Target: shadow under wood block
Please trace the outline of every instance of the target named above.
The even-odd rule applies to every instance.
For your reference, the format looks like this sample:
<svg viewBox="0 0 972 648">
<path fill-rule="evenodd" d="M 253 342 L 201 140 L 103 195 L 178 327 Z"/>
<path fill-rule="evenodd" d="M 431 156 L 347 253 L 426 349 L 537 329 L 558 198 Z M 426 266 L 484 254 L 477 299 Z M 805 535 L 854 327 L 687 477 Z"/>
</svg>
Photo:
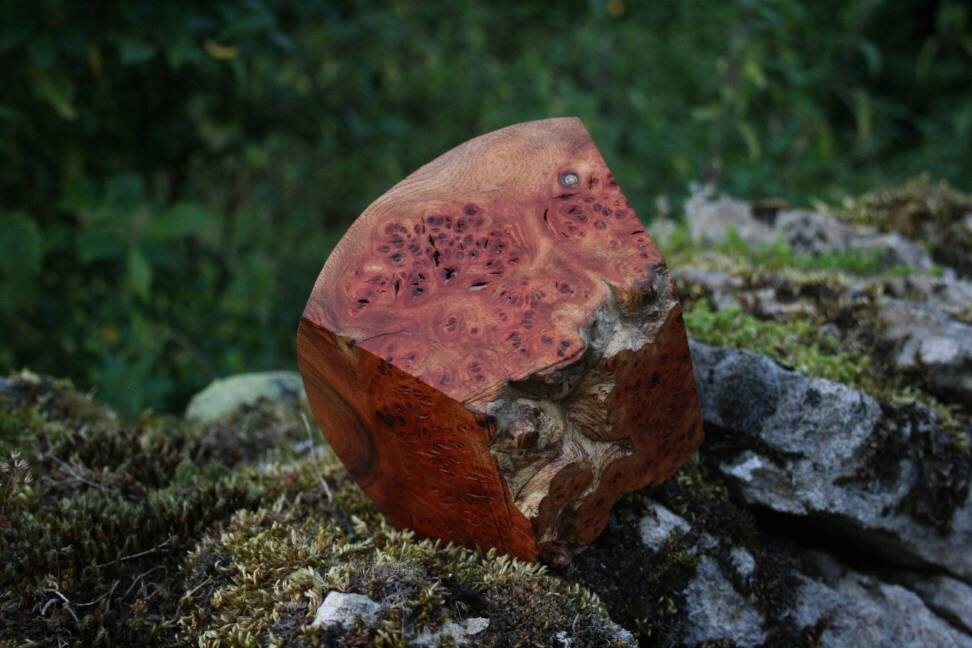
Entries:
<svg viewBox="0 0 972 648">
<path fill-rule="evenodd" d="M 422 167 L 381 196 L 358 217 L 328 259 L 311 293 L 298 330 L 299 363 L 312 411 L 340 460 L 393 525 L 467 546 L 494 547 L 520 558 L 564 563 L 602 532 L 617 496 L 668 479 L 702 441 L 699 403 L 676 288 L 661 255 L 629 205 L 580 119 L 564 118 L 518 124 L 472 139 Z"/>
</svg>

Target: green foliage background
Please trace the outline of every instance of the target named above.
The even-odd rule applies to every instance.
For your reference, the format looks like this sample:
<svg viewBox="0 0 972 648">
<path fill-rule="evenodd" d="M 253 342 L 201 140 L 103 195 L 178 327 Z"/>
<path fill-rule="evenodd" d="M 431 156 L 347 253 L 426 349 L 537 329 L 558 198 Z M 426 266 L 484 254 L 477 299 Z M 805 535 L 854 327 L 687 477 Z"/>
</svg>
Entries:
<svg viewBox="0 0 972 648">
<path fill-rule="evenodd" d="M 962 1 L 792 0 L 608 2 L 311 2 L 256 0 L 182 3 L 40 0 L 30 3 L 3 3 L 0 19 L 0 371 L 23 366 L 71 378 L 128 414 L 147 406 L 178 410 L 192 392 L 219 374 L 293 366 L 295 324 L 318 269 L 350 220 L 381 192 L 423 162 L 476 134 L 522 120 L 572 114 L 584 119 L 633 203 L 648 218 L 659 195 L 676 203 L 692 180 L 707 179 L 744 198 L 779 196 L 795 201 L 829 200 L 926 172 L 968 191 L 972 168 L 972 10 Z"/>
</svg>

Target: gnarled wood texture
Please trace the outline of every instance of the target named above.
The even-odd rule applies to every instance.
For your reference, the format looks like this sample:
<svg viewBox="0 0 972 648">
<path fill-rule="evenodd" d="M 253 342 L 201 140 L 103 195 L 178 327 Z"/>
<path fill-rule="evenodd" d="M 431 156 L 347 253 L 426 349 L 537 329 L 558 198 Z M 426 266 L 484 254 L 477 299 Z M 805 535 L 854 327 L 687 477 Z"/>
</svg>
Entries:
<svg viewBox="0 0 972 648">
<path fill-rule="evenodd" d="M 677 292 L 659 251 L 632 210 L 581 122 L 574 117 L 519 124 L 472 139 L 417 170 L 374 202 L 357 219 L 329 257 L 313 289 L 298 330 L 298 358 L 312 410 L 340 459 L 392 524 L 469 546 L 496 547 L 521 558 L 564 562 L 601 532 L 617 496 L 668 478 L 699 445 L 702 435 L 698 401 Z"/>
</svg>

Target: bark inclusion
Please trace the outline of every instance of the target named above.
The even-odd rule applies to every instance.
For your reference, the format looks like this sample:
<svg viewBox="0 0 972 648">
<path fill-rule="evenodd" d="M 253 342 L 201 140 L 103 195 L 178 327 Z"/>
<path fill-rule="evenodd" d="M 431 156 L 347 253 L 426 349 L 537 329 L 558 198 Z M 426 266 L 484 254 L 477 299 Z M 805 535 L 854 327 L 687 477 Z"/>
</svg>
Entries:
<svg viewBox="0 0 972 648">
<path fill-rule="evenodd" d="M 486 405 L 486 412 L 495 419 L 497 432 L 489 448 L 512 493 L 514 504 L 533 525 L 540 551 L 549 562 L 564 564 L 602 530 L 610 509 L 619 494 L 617 476 L 611 484 L 604 478 L 618 475 L 609 469 L 640 459 L 632 435 L 637 432 L 613 421 L 610 406 L 618 384 L 611 360 L 625 353 L 635 354 L 655 343 L 668 315 L 679 308 L 673 282 L 665 266 L 658 266 L 653 280 L 644 293 L 648 300 L 632 309 L 621 308 L 613 290 L 608 300 L 596 311 L 592 324 L 581 329 L 584 353 L 575 363 L 536 375 L 525 381 L 508 382 L 500 394 Z M 578 510 L 596 508 L 595 515 L 578 519 Z M 647 483 L 651 483 L 651 471 L 646 469 Z"/>
</svg>

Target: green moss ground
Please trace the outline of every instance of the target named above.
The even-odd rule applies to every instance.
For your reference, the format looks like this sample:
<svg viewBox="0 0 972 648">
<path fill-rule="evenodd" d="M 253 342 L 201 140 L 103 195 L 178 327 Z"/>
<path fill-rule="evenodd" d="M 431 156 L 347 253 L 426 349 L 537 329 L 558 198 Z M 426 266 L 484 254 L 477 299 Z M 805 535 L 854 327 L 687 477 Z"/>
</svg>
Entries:
<svg viewBox="0 0 972 648">
<path fill-rule="evenodd" d="M 0 445 L 5 453 L 18 453 L 32 477 L 30 483 L 5 488 L 0 524 L 0 552 L 5 558 L 0 576 L 0 615 L 7 621 L 0 630 L 0 638 L 15 645 L 35 641 L 76 644 L 120 643 L 146 638 L 163 643 L 176 629 L 175 618 L 182 587 L 178 574 L 182 555 L 204 530 L 240 509 L 255 508 L 269 495 L 267 482 L 235 469 L 247 447 L 273 429 L 275 444 L 297 428 L 275 425 L 277 414 L 242 410 L 233 420 L 204 429 L 185 426 L 178 420 L 147 414 L 131 425 L 121 424 L 113 414 L 65 383 L 23 374 L 6 382 L 0 393 Z"/>
<path fill-rule="evenodd" d="M 203 428 L 148 413 L 129 426 L 66 383 L 22 373 L 0 383 L 0 449 L 17 459 L 5 462 L 0 475 L 0 552 L 5 558 L 0 576 L 0 645 L 304 645 L 397 646 L 420 631 L 435 631 L 447 621 L 477 616 L 490 618 L 490 626 L 476 638 L 484 645 L 548 645 L 553 634 L 564 629 L 581 645 L 609 645 L 616 631 L 598 597 L 582 586 L 549 574 L 546 568 L 487 553 L 433 543 L 390 528 L 333 457 L 305 427 L 300 411 L 263 402 Z M 366 594 L 386 606 L 379 628 L 315 631 L 306 627 L 329 589 Z"/>
</svg>

